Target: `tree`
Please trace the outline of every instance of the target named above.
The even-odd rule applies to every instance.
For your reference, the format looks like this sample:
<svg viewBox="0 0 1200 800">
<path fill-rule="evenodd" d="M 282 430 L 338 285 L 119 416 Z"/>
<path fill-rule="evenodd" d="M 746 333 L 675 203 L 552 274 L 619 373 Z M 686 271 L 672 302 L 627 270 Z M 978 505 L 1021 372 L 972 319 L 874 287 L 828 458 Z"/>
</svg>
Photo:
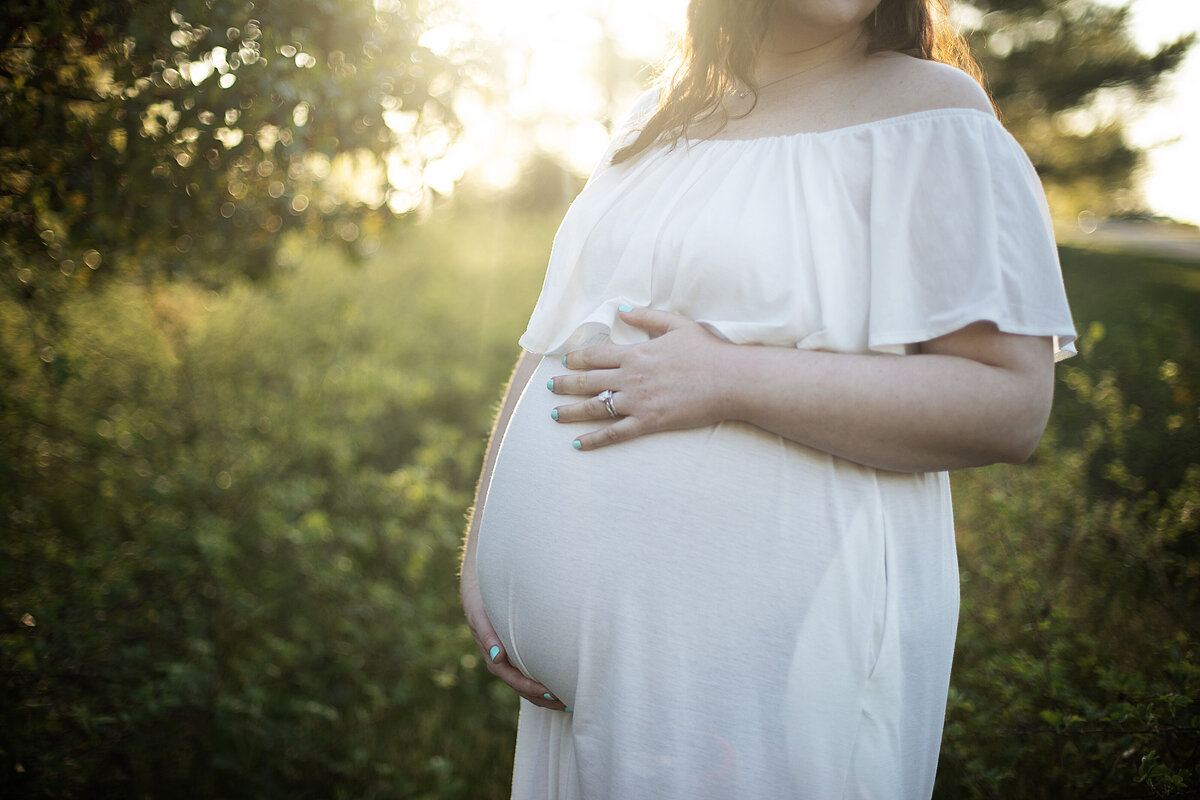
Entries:
<svg viewBox="0 0 1200 800">
<path fill-rule="evenodd" d="M 959 4 L 958 13 L 987 76 L 989 87 L 1008 127 L 1027 150 L 1046 187 L 1052 206 L 1058 214 L 1074 213 L 1086 208 L 1107 214 L 1139 207 L 1139 199 L 1131 190 L 1141 154 L 1125 140 L 1124 128 L 1137 103 L 1153 99 L 1165 74 L 1179 65 L 1195 37 L 1183 37 L 1148 56 L 1139 51 L 1129 36 L 1129 7 L 1113 7 L 1090 0 L 976 0 Z"/>
<path fill-rule="evenodd" d="M 438 3 L 410 1 L 340 2 L 333 0 L 13 0 L 0 15 L 0 257 L 17 267 L 3 274 L 5 293 L 51 315 L 62 292 L 107 276 L 126 274 L 150 282 L 182 274 L 209 284 L 221 284 L 234 275 L 264 276 L 271 272 L 281 234 L 299 228 L 370 251 L 383 219 L 421 205 L 426 190 L 423 169 L 444 154 L 456 127 L 449 100 L 462 74 L 454 53 L 437 54 L 421 44 L 421 37 L 446 11 Z"/>
</svg>

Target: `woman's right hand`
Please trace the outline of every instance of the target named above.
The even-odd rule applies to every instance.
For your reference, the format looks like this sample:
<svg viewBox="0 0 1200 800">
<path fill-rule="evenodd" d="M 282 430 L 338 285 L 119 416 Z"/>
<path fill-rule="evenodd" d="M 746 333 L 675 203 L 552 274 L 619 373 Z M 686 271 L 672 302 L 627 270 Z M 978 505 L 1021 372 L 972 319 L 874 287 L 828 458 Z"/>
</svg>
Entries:
<svg viewBox="0 0 1200 800">
<path fill-rule="evenodd" d="M 482 599 L 473 565 L 464 564 L 460 587 L 463 605 L 470 630 L 483 656 L 487 669 L 531 703 L 551 710 L 570 711 L 563 703 L 552 695 L 547 687 L 527 677 L 509 662 L 506 650 L 500 641 L 484 609 Z"/>
</svg>

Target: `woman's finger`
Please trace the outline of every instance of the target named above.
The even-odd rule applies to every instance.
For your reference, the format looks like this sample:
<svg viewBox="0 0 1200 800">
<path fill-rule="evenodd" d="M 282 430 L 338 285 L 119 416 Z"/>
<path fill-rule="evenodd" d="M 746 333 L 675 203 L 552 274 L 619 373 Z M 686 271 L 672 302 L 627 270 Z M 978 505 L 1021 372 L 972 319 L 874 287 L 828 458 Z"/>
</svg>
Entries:
<svg viewBox="0 0 1200 800">
<path fill-rule="evenodd" d="M 602 398 L 598 396 L 574 403 L 556 407 L 550 412 L 553 420 L 562 423 L 611 419 L 615 418 Z M 613 409 L 617 417 L 623 416 L 620 410 L 620 393 L 613 393 L 611 401 Z"/>
<path fill-rule="evenodd" d="M 628 346 L 610 344 L 596 345 L 569 352 L 563 357 L 563 365 L 573 370 L 615 368 L 620 367 L 622 355 Z"/>
<path fill-rule="evenodd" d="M 672 330 L 697 323 L 687 317 L 678 313 L 646 308 L 635 308 L 630 311 L 618 311 L 619 316 L 627 323 L 650 333 L 652 337 L 660 336 Z"/>
<path fill-rule="evenodd" d="M 576 450 L 592 450 L 629 440 L 641 435 L 641 424 L 635 417 L 623 417 L 613 423 L 598 430 L 579 437 L 572 442 Z"/>
<path fill-rule="evenodd" d="M 566 375 L 555 376 L 547 381 L 547 388 L 556 394 L 571 395 L 597 395 L 605 389 L 615 389 L 618 378 L 618 369 L 597 369 Z"/>
<path fill-rule="evenodd" d="M 549 691 L 548 687 L 527 677 L 508 661 L 507 654 L 502 648 L 495 658 L 487 662 L 488 670 L 512 688 L 520 695 L 531 702 L 542 707 L 557 710 L 566 710 L 566 706 Z"/>
</svg>

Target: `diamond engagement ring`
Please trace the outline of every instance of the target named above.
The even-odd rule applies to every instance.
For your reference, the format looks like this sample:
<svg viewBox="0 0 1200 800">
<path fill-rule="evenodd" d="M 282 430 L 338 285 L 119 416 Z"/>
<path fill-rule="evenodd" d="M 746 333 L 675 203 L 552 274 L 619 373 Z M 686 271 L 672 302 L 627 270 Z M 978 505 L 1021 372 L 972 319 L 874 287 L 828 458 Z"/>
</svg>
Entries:
<svg viewBox="0 0 1200 800">
<path fill-rule="evenodd" d="M 598 400 L 602 401 L 609 414 L 612 418 L 616 418 L 619 416 L 615 408 L 613 400 L 614 394 L 612 390 L 605 389 L 597 397 Z"/>
</svg>

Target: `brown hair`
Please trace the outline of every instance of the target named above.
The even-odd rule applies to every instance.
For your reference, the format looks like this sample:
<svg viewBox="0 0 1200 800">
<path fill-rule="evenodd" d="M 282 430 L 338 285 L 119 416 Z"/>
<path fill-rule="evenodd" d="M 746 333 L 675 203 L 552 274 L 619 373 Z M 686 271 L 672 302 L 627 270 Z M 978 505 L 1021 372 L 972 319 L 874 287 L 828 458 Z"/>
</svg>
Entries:
<svg viewBox="0 0 1200 800">
<path fill-rule="evenodd" d="M 659 140 L 675 143 L 686 135 L 690 126 L 717 113 L 725 96 L 740 86 L 748 87 L 758 100 L 752 72 L 779 0 L 690 0 L 687 11 L 687 31 L 676 53 L 674 76 L 660 97 L 658 107 L 631 143 L 619 149 L 612 158 L 614 165 L 633 157 Z M 946 0 L 881 0 L 874 13 L 865 20 L 869 52 L 896 51 L 915 57 L 949 64 L 965 71 L 982 84 L 982 72 L 972 56 L 966 41 L 949 20 Z"/>
</svg>

